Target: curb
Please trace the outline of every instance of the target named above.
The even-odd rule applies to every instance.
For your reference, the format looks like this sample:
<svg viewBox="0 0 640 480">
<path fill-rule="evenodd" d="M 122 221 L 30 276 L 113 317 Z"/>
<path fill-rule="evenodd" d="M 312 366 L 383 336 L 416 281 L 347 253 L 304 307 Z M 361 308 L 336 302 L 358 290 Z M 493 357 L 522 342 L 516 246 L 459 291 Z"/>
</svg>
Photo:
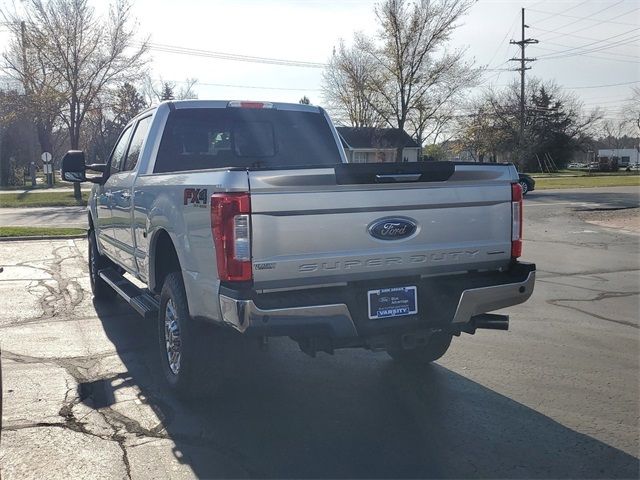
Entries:
<svg viewBox="0 0 640 480">
<path fill-rule="evenodd" d="M 5 237 L 0 237 L 0 242 L 22 241 L 37 240 L 53 240 L 76 239 L 83 239 L 87 237 L 86 233 L 81 235 L 77 235 L 55 236 L 27 236 Z"/>
</svg>

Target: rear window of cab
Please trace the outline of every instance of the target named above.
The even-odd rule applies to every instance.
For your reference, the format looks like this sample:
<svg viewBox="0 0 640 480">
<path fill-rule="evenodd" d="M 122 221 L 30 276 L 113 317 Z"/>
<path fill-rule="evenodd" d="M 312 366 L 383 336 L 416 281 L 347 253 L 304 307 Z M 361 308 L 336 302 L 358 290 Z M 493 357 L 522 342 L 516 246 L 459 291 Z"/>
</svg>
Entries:
<svg viewBox="0 0 640 480">
<path fill-rule="evenodd" d="M 155 165 L 154 172 L 159 173 L 231 167 L 258 168 L 272 168 L 306 166 L 331 166 L 342 162 L 338 146 L 327 121 L 323 114 L 314 112 L 266 109 L 222 108 L 199 109 L 178 109 L 171 112 L 164 130 Z"/>
</svg>

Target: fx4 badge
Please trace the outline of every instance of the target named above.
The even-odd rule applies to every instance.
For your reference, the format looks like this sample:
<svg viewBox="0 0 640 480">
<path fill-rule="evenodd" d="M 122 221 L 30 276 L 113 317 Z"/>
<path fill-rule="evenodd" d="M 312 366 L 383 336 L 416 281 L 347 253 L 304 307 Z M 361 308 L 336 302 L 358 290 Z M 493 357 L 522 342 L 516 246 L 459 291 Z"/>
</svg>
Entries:
<svg viewBox="0 0 640 480">
<path fill-rule="evenodd" d="M 207 189 L 188 188 L 184 190 L 184 205 L 190 205 L 205 208 L 208 202 Z"/>
</svg>

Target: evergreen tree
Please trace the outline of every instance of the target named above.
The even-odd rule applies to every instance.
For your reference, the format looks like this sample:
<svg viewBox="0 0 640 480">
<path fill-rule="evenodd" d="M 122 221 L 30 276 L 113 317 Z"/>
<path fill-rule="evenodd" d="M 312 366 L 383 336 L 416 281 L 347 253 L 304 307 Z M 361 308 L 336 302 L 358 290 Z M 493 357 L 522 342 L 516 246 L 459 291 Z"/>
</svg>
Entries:
<svg viewBox="0 0 640 480">
<path fill-rule="evenodd" d="M 145 108 L 148 107 L 143 97 L 131 83 L 126 82 L 120 86 L 116 92 L 115 99 L 113 106 L 114 122 L 117 128 L 122 130 L 127 123 Z"/>
<path fill-rule="evenodd" d="M 163 82 L 162 89 L 160 95 L 160 101 L 173 100 L 175 99 L 173 87 L 172 85 L 166 82 Z"/>
</svg>

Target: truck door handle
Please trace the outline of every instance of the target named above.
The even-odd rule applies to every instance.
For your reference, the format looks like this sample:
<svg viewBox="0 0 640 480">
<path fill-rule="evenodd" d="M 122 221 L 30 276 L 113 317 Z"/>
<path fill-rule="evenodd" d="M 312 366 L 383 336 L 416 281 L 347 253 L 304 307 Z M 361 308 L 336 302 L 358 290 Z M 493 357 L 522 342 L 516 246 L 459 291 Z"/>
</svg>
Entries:
<svg viewBox="0 0 640 480">
<path fill-rule="evenodd" d="M 418 181 L 422 175 L 421 173 L 414 174 L 411 173 L 407 174 L 376 174 L 376 181 L 380 183 L 405 182 L 409 182 Z"/>
</svg>

